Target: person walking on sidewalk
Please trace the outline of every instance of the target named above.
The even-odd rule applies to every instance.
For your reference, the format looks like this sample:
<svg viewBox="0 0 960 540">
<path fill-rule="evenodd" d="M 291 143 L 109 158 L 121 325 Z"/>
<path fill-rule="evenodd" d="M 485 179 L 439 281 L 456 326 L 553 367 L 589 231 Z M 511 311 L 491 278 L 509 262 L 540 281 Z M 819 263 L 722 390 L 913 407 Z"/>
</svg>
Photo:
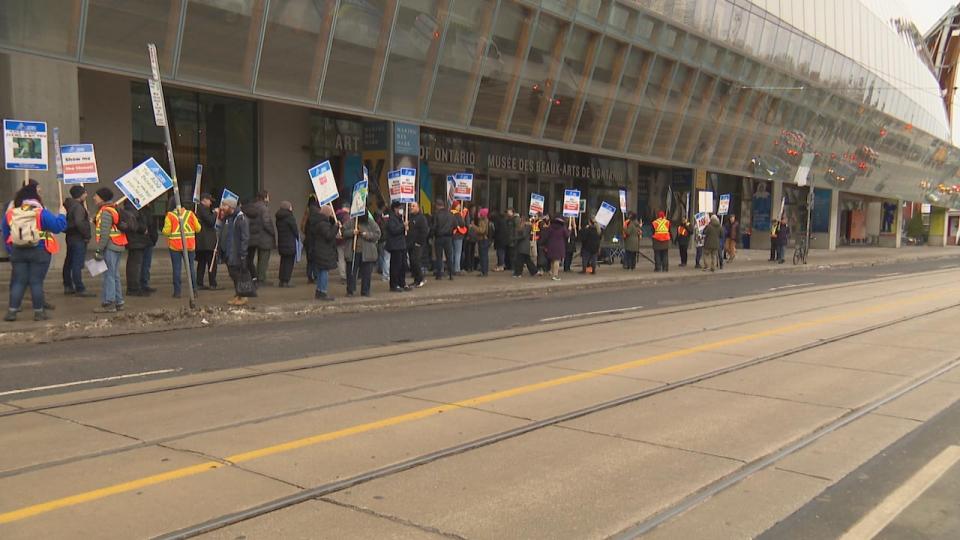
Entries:
<svg viewBox="0 0 960 540">
<path fill-rule="evenodd" d="M 714 272 L 718 261 L 718 255 L 721 243 L 720 242 L 721 230 L 720 221 L 716 215 L 712 215 L 710 219 L 710 224 L 704 229 L 704 253 L 705 259 L 704 271 L 706 271 L 708 264 L 710 272 Z"/>
<path fill-rule="evenodd" d="M 141 280 L 143 261 L 145 250 L 150 244 L 147 220 L 131 201 L 127 200 L 119 207 L 120 217 L 119 229 L 126 234 L 128 241 L 126 246 L 127 260 L 125 271 L 126 281 L 126 296 L 146 296 L 150 293 L 144 292 L 141 285 Z"/>
<path fill-rule="evenodd" d="M 778 219 L 772 221 L 770 229 L 770 250 L 768 262 L 773 262 L 777 260 L 777 255 L 778 251 L 777 247 L 778 243 L 778 234 L 780 223 L 779 217 Z"/>
<path fill-rule="evenodd" d="M 674 241 L 678 247 L 680 260 L 679 267 L 686 267 L 688 259 L 688 252 L 692 227 L 688 218 L 684 217 L 677 228 L 677 234 Z"/>
<path fill-rule="evenodd" d="M 464 217 L 466 214 L 462 207 L 461 201 L 455 201 L 452 206 L 451 211 L 454 223 L 452 234 L 452 239 L 453 273 L 456 275 L 462 275 L 461 263 L 463 252 L 464 239 L 467 232 L 467 226 Z"/>
<path fill-rule="evenodd" d="M 317 274 L 315 296 L 317 300 L 331 301 L 335 298 L 330 296 L 328 291 L 329 271 L 337 269 L 337 259 L 336 240 L 339 233 L 339 224 L 336 219 L 334 211 L 331 206 L 325 205 L 312 212 L 308 221 L 308 227 L 313 245 L 312 254 L 314 264 Z"/>
<path fill-rule="evenodd" d="M 570 234 L 570 232 L 563 218 L 557 217 L 550 224 L 541 234 L 544 238 L 543 242 L 546 256 L 549 262 L 550 267 L 551 279 L 555 281 L 560 281 L 560 276 L 561 264 L 565 257 L 566 251 L 566 247 Z"/>
<path fill-rule="evenodd" d="M 248 249 L 247 261 L 251 274 L 259 286 L 269 286 L 267 275 L 271 253 L 276 244 L 276 226 L 272 215 L 269 211 L 269 192 L 262 191 L 257 194 L 253 201 L 243 206 L 243 211 L 249 224 L 250 232 L 250 245 Z M 256 264 L 253 263 L 256 257 Z"/>
<path fill-rule="evenodd" d="M 64 232 L 67 227 L 66 211 L 61 204 L 58 214 L 54 214 L 43 207 L 39 185 L 34 182 L 29 182 L 16 192 L 11 208 L 6 211 L 2 224 L 2 237 L 4 245 L 10 257 L 12 272 L 9 294 L 8 310 L 3 320 L 9 322 L 16 321 L 26 290 L 30 289 L 35 322 L 48 319 L 43 283 L 51 262 L 51 256 L 58 251 L 58 245 L 53 234 Z"/>
<path fill-rule="evenodd" d="M 568 225 L 567 229 L 568 233 L 565 245 L 565 252 L 563 262 L 563 272 L 571 272 L 573 260 L 576 250 L 576 244 L 578 240 L 578 231 L 575 226 L 575 221 L 571 220 Z"/>
<path fill-rule="evenodd" d="M 513 270 L 513 264 L 516 259 L 517 251 L 517 242 L 518 232 L 520 225 L 520 219 L 516 214 L 513 208 L 508 208 L 503 222 L 504 248 L 504 255 L 503 270 L 508 271 Z"/>
<path fill-rule="evenodd" d="M 434 273 L 437 280 L 442 278 L 444 267 L 444 259 L 446 259 L 446 266 L 449 279 L 453 280 L 454 271 L 453 258 L 453 243 L 452 238 L 454 229 L 456 225 L 456 221 L 452 212 L 446 209 L 444 201 L 438 198 L 435 202 L 435 208 L 433 228 L 432 234 L 434 238 L 435 254 L 435 264 Z"/>
<path fill-rule="evenodd" d="M 515 259 L 513 263 L 513 277 L 518 278 L 522 276 L 523 268 L 526 267 L 531 277 L 539 274 L 538 268 L 533 260 L 536 249 L 535 241 L 532 238 L 532 225 L 528 219 L 523 216 L 519 216 L 519 222 L 514 239 L 515 251 Z"/>
<path fill-rule="evenodd" d="M 145 220 L 147 224 L 147 230 L 148 244 L 144 250 L 140 279 L 140 290 L 148 294 L 156 293 L 156 289 L 150 286 L 153 253 L 156 245 L 159 239 L 160 231 L 159 223 L 149 206 L 141 210 L 141 215 Z"/>
<path fill-rule="evenodd" d="M 171 196 L 168 201 L 168 211 L 165 217 L 162 233 L 167 239 L 172 266 L 173 298 L 180 298 L 182 294 L 181 285 L 181 278 L 184 261 L 184 251 L 186 251 L 187 265 L 190 274 L 189 278 L 194 291 L 197 282 L 195 264 L 196 236 L 197 232 L 201 231 L 201 226 L 195 214 L 186 208 L 176 206 L 175 198 Z M 181 238 L 181 227 L 183 227 L 183 236 L 186 242 L 186 246 L 183 245 Z"/>
<path fill-rule="evenodd" d="M 425 283 L 423 270 L 424 264 L 423 256 L 428 245 L 430 226 L 418 203 L 411 203 L 409 206 L 410 210 L 409 221 L 409 229 L 407 235 L 407 245 L 410 269 L 414 282 L 414 287 L 423 287 Z M 378 237 L 380 232 L 378 229 L 377 235 Z"/>
<path fill-rule="evenodd" d="M 402 292 L 411 290 L 405 283 L 405 271 L 407 247 L 406 243 L 407 227 L 401 213 L 403 204 L 395 200 L 391 205 L 385 225 L 386 240 L 384 249 L 390 254 L 389 269 L 390 280 L 389 285 L 391 292 Z"/>
<path fill-rule="evenodd" d="M 218 289 L 217 280 L 217 258 L 215 252 L 217 241 L 217 232 L 216 228 L 218 216 L 216 207 L 214 208 L 212 195 L 204 192 L 201 196 L 200 204 L 197 209 L 197 215 L 201 228 L 197 235 L 197 245 L 196 256 L 197 266 L 196 271 L 198 290 Z M 209 286 L 204 283 L 207 276 Z"/>
<path fill-rule="evenodd" d="M 671 238 L 671 226 L 670 222 L 665 216 L 665 212 L 661 210 L 657 214 L 657 218 L 652 222 L 653 232 L 652 236 L 655 265 L 655 272 L 668 272 L 669 268 L 668 260 L 669 246 Z"/>
<path fill-rule="evenodd" d="M 631 212 L 628 217 L 624 229 L 624 257 L 623 261 L 624 269 L 631 270 L 635 270 L 640 247 L 640 241 L 642 234 L 642 223 L 637 217 L 636 212 Z"/>
<path fill-rule="evenodd" d="M 581 245 L 581 249 L 582 269 L 580 273 L 584 273 L 597 274 L 598 258 L 600 250 L 601 240 L 601 234 L 599 225 L 596 221 L 594 216 L 590 216 L 588 224 L 583 227 L 579 233 Z"/>
<path fill-rule="evenodd" d="M 303 238 L 305 257 L 307 261 L 306 270 L 307 280 L 309 284 L 315 284 L 316 271 L 313 265 L 311 256 L 313 243 L 309 232 L 308 221 L 311 214 L 319 209 L 319 204 L 315 194 L 312 193 L 308 196 L 305 210 L 300 222 L 300 229 Z"/>
<path fill-rule="evenodd" d="M 249 223 L 244 213 L 237 208 L 236 200 L 229 199 L 221 202 L 220 213 L 223 223 L 220 229 L 218 242 L 219 256 L 226 265 L 230 277 L 234 284 L 235 296 L 228 303 L 235 306 L 241 306 L 247 303 L 247 296 L 256 296 L 246 258 L 249 252 Z M 245 284 L 249 284 L 249 290 L 245 290 Z"/>
<path fill-rule="evenodd" d="M 705 241 L 704 230 L 699 229 L 699 226 L 695 226 L 694 231 L 694 240 L 696 248 L 695 257 L 695 268 L 699 269 L 701 268 L 705 268 L 705 264 L 703 260 L 704 245 Z"/>
<path fill-rule="evenodd" d="M 788 244 L 791 230 L 785 217 L 780 222 L 777 235 L 777 262 L 782 265 L 785 261 L 784 252 Z"/>
<path fill-rule="evenodd" d="M 293 212 L 292 202 L 282 201 L 275 217 L 275 222 L 277 230 L 277 246 L 280 257 L 279 280 L 279 288 L 290 288 L 293 271 L 298 249 L 297 245 L 300 240 L 300 236 L 296 219 Z"/>
<path fill-rule="evenodd" d="M 489 272 L 489 259 L 490 255 L 489 250 L 492 237 L 497 234 L 495 226 L 489 218 L 489 209 L 481 207 L 477 213 L 477 217 L 473 226 L 475 229 L 475 235 L 477 240 L 478 256 L 477 266 L 482 277 L 488 276 Z"/>
<path fill-rule="evenodd" d="M 367 213 L 355 219 L 351 219 L 346 222 L 343 232 L 347 275 L 347 297 L 355 296 L 358 274 L 361 282 L 360 292 L 362 296 L 367 297 L 371 296 L 371 284 L 373 271 L 378 261 L 378 244 L 381 234 L 380 229 L 371 215 Z M 354 245 L 354 236 L 359 235 Z"/>
<path fill-rule="evenodd" d="M 64 294 L 80 297 L 92 297 L 95 295 L 87 291 L 82 279 L 82 273 L 88 244 L 92 236 L 90 220 L 85 204 L 88 194 L 86 189 L 81 185 L 75 185 L 70 188 L 70 197 L 64 201 L 67 225 L 66 230 L 66 257 L 63 268 L 63 276 Z"/>
<path fill-rule="evenodd" d="M 104 261 L 107 267 L 103 274 L 103 281 L 101 295 L 101 306 L 93 311 L 97 313 L 114 313 L 123 309 L 124 305 L 124 299 L 120 276 L 120 263 L 124 249 L 128 242 L 126 234 L 119 230 L 120 215 L 115 205 L 111 203 L 115 195 L 110 187 L 102 187 L 95 192 L 94 200 L 98 207 L 98 211 L 95 218 L 95 240 L 96 244 L 95 259 L 99 261 Z"/>
<path fill-rule="evenodd" d="M 735 215 L 732 214 L 728 216 L 728 221 L 726 233 L 725 250 L 726 259 L 731 262 L 735 259 L 737 252 L 737 244 L 740 234 L 740 226 Z"/>
</svg>

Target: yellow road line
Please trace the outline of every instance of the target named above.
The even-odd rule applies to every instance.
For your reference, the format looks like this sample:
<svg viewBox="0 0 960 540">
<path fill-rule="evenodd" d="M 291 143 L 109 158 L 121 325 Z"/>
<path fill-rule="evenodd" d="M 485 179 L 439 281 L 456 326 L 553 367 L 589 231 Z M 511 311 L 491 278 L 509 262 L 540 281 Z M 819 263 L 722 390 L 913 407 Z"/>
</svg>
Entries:
<svg viewBox="0 0 960 540">
<path fill-rule="evenodd" d="M 934 293 L 910 299 L 884 303 L 865 308 L 803 322 L 786 325 L 750 334 L 728 338 L 708 343 L 655 355 L 599 369 L 507 389 L 443 405 L 423 409 L 308 437 L 289 441 L 226 457 L 226 463 L 210 461 L 41 503 L 0 514 L 0 524 L 10 523 L 63 508 L 75 506 L 119 494 L 170 481 L 197 475 L 210 470 L 226 467 L 230 463 L 241 463 L 359 434 L 411 422 L 446 412 L 479 405 L 594 378 L 697 353 L 817 326 L 884 310 L 922 302 L 935 298 L 942 298 L 946 289 Z"/>
</svg>

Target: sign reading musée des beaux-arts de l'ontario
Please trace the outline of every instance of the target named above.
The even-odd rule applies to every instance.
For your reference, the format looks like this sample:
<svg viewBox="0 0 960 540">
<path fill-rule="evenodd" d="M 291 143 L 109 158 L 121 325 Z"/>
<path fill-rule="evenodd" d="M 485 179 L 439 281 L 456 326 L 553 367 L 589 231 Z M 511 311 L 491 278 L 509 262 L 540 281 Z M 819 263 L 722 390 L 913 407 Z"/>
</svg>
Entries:
<svg viewBox="0 0 960 540">
<path fill-rule="evenodd" d="M 530 159 L 511 155 L 489 153 L 486 157 L 486 168 L 551 175 L 555 176 L 623 182 L 623 176 L 620 172 L 609 169 L 562 162 L 553 160 Z M 477 166 L 477 152 L 454 149 L 437 146 L 420 146 L 420 159 L 430 161 L 472 167 Z"/>
</svg>

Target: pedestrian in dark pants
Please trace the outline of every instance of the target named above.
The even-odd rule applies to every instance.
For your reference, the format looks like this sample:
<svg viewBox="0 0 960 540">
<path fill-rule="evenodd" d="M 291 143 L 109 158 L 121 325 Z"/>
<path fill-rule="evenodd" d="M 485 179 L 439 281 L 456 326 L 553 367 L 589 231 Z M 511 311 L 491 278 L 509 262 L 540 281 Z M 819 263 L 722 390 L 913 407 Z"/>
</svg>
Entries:
<svg viewBox="0 0 960 540">
<path fill-rule="evenodd" d="M 479 252 L 478 265 L 481 276 L 486 277 L 489 273 L 489 249 L 492 237 L 496 235 L 496 229 L 493 223 L 489 218 L 489 210 L 486 208 L 481 208 L 478 212 L 475 224 L 470 227 L 475 228 L 475 235 Z"/>
<path fill-rule="evenodd" d="M 702 260 L 704 249 L 704 240 L 705 242 L 703 231 L 697 227 L 694 233 L 694 239 L 696 247 L 695 264 L 695 268 L 699 269 L 704 267 Z"/>
<path fill-rule="evenodd" d="M 578 232 L 574 225 L 574 221 L 570 220 L 568 224 L 568 229 L 569 233 L 567 237 L 565 248 L 563 263 L 563 272 L 570 272 L 572 267 L 573 258 L 576 251 L 576 243 L 578 240 Z"/>
<path fill-rule="evenodd" d="M 262 191 L 257 194 L 253 201 L 243 205 L 243 212 L 248 220 L 250 232 L 250 244 L 248 248 L 247 263 L 251 274 L 257 282 L 257 286 L 268 286 L 267 272 L 271 254 L 276 242 L 276 224 L 268 209 L 269 201 L 269 192 Z M 256 264 L 253 263 L 256 257 Z"/>
<path fill-rule="evenodd" d="M 196 271 L 198 290 L 218 289 L 216 273 L 217 269 L 215 251 L 217 240 L 217 231 L 216 227 L 218 216 L 213 204 L 212 194 L 203 193 L 196 214 L 202 228 L 197 235 L 197 243 L 196 258 L 197 266 Z M 205 277 L 208 277 L 209 286 L 205 284 Z"/>
<path fill-rule="evenodd" d="M 503 222 L 504 254 L 504 258 L 502 270 L 512 270 L 517 253 L 517 239 L 519 226 L 517 225 L 520 221 L 512 208 L 508 208 Z"/>
<path fill-rule="evenodd" d="M 537 276 L 539 272 L 532 255 L 535 245 L 532 239 L 532 227 L 526 217 L 520 217 L 520 224 L 516 230 L 515 242 L 516 250 L 516 258 L 513 263 L 513 277 L 518 278 L 522 276 L 523 269 L 525 266 L 531 276 Z"/>
<path fill-rule="evenodd" d="M 464 238 L 462 264 L 462 270 L 466 272 L 472 272 L 479 269 L 477 262 L 476 251 L 478 240 L 476 234 L 476 230 L 469 227 L 476 223 L 476 207 L 470 206 L 464 213 L 464 222 L 467 227 L 467 232 Z"/>
<path fill-rule="evenodd" d="M 325 205 L 312 210 L 307 224 L 313 246 L 311 253 L 317 272 L 315 300 L 331 301 L 335 298 L 329 295 L 328 286 L 329 271 L 337 269 L 337 257 L 336 240 L 340 230 L 340 225 L 331 206 Z"/>
<path fill-rule="evenodd" d="M 42 206 L 39 184 L 31 180 L 17 191 L 11 208 L 5 212 L 2 222 L 2 241 L 10 256 L 12 270 L 8 311 L 3 320 L 10 322 L 15 321 L 27 288 L 30 289 L 35 322 L 48 319 L 43 287 L 43 283 L 51 262 L 51 255 L 57 251 L 56 239 L 51 235 L 63 232 L 67 226 L 66 211 L 61 204 L 59 214 L 54 214 Z"/>
<path fill-rule="evenodd" d="M 770 251 L 769 262 L 777 261 L 778 228 L 779 230 L 780 223 L 779 219 L 772 221 L 771 225 L 770 234 Z"/>
<path fill-rule="evenodd" d="M 241 306 L 247 303 L 247 296 L 256 296 L 256 292 L 243 290 L 241 285 L 248 277 L 252 282 L 252 276 L 244 275 L 248 272 L 246 257 L 248 252 L 249 236 L 249 225 L 245 215 L 237 208 L 236 201 L 232 199 L 221 201 L 220 214 L 224 221 L 219 233 L 218 249 L 220 253 L 218 255 L 227 267 L 228 273 L 234 284 L 235 296 L 228 303 L 235 306 Z"/>
<path fill-rule="evenodd" d="M 383 248 L 390 253 L 390 261 L 389 268 L 391 292 L 402 292 L 411 290 L 405 283 L 406 265 L 406 253 L 407 249 L 406 242 L 407 227 L 402 215 L 403 204 L 398 201 L 393 201 L 385 226 L 387 239 Z"/>
<path fill-rule="evenodd" d="M 279 286 L 283 288 L 292 287 L 291 282 L 297 251 L 297 244 L 300 239 L 298 228 L 292 205 L 289 201 L 282 201 L 276 214 L 277 244 L 280 257 Z"/>
<path fill-rule="evenodd" d="M 595 218 L 591 216 L 587 225 L 580 230 L 579 235 L 581 245 L 582 273 L 587 273 L 596 274 L 601 241 L 601 234 L 599 226 L 595 220 Z"/>
<path fill-rule="evenodd" d="M 683 267 L 687 266 L 688 256 L 688 251 L 690 240 L 691 230 L 692 228 L 688 218 L 683 218 L 680 224 L 677 228 L 677 234 L 674 241 L 678 247 L 680 259 L 679 267 Z"/>
<path fill-rule="evenodd" d="M 623 265 L 625 270 L 635 270 L 637 259 L 640 247 L 640 241 L 642 234 L 642 222 L 637 218 L 636 213 L 631 212 L 628 217 L 624 227 L 624 250 Z"/>
<path fill-rule="evenodd" d="M 410 212 L 409 219 L 409 228 L 407 236 L 407 246 L 410 270 L 413 278 L 413 286 L 418 287 L 423 287 L 425 283 L 423 271 L 423 256 L 428 244 L 430 227 L 427 218 L 423 213 L 418 203 L 411 203 L 409 206 Z"/>
<path fill-rule="evenodd" d="M 785 217 L 780 222 L 777 235 L 777 260 L 779 264 L 783 264 L 785 261 L 784 256 L 784 252 L 789 242 L 790 228 Z"/>
<path fill-rule="evenodd" d="M 720 247 L 723 245 L 720 238 L 722 229 L 718 216 L 714 215 L 711 218 L 710 223 L 705 229 L 703 233 L 704 239 L 704 246 L 705 262 L 703 270 L 706 271 L 708 267 L 711 272 L 714 272 L 716 266 L 719 261 L 719 255 Z"/>
<path fill-rule="evenodd" d="M 148 244 L 144 250 L 140 276 L 140 288 L 143 293 L 152 293 L 157 292 L 155 288 L 150 287 L 150 282 L 152 263 L 152 257 L 155 246 L 159 238 L 159 225 L 157 221 L 153 216 L 152 211 L 148 207 L 141 211 L 141 216 L 146 220 L 147 226 L 147 230 Z"/>
<path fill-rule="evenodd" d="M 453 232 L 456 225 L 456 222 L 453 214 L 445 208 L 445 204 L 442 199 L 438 199 L 435 203 L 435 208 L 433 228 L 432 234 L 433 234 L 435 246 L 435 276 L 437 280 L 442 278 L 444 266 L 444 259 L 446 259 L 447 271 L 450 280 L 453 280 L 454 271 L 453 258 Z"/>
<path fill-rule="evenodd" d="M 85 205 L 88 194 L 85 188 L 80 185 L 75 185 L 70 188 L 71 197 L 64 201 L 67 222 L 66 235 L 66 256 L 63 269 L 64 294 L 82 297 L 92 297 L 96 295 L 87 291 L 82 279 L 82 273 L 88 244 L 92 236 L 89 215 Z"/>
<path fill-rule="evenodd" d="M 373 271 L 377 263 L 379 254 L 378 243 L 381 235 L 381 231 L 375 221 L 367 213 L 355 219 L 351 219 L 346 222 L 343 232 L 347 278 L 347 297 L 353 297 L 356 291 L 356 282 L 359 275 L 361 282 L 361 296 L 367 297 L 371 296 L 371 283 Z M 354 240 L 357 230 L 359 230 L 359 237 Z"/>
<path fill-rule="evenodd" d="M 655 265 L 655 272 L 669 272 L 669 263 L 668 256 L 671 237 L 670 222 L 665 216 L 665 211 L 658 211 L 657 218 L 652 222 L 653 232 L 652 236 Z"/>
<path fill-rule="evenodd" d="M 126 279 L 126 296 L 146 296 L 150 294 L 143 291 L 141 281 L 144 252 L 150 244 L 147 219 L 136 208 L 131 201 L 125 200 L 121 209 L 121 222 L 130 222 L 125 231 L 128 242 L 126 246 L 127 260 L 125 271 Z"/>
<path fill-rule="evenodd" d="M 315 283 L 317 272 L 313 262 L 312 254 L 313 244 L 308 226 L 307 226 L 309 217 L 313 211 L 319 207 L 315 194 L 309 194 L 304 214 L 301 219 L 300 224 L 300 230 L 302 234 L 304 254 L 306 259 L 306 270 L 307 280 L 309 284 Z"/>
</svg>

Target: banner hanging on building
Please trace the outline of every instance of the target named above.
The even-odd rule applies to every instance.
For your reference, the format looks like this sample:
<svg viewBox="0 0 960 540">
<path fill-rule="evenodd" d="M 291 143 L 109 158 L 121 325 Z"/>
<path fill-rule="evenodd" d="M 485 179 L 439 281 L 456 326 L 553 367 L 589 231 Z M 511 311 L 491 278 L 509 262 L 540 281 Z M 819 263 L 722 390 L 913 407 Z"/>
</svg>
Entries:
<svg viewBox="0 0 960 540">
<path fill-rule="evenodd" d="M 578 218 L 580 211 L 580 191 L 575 189 L 565 189 L 564 192 L 563 208 L 562 213 L 563 217 L 568 218 Z"/>
<path fill-rule="evenodd" d="M 99 183 L 94 147 L 92 144 L 77 144 L 75 145 L 67 145 L 60 147 L 63 173 L 63 182 L 68 185 L 73 184 Z"/>
<path fill-rule="evenodd" d="M 616 208 L 612 205 L 604 201 L 596 214 L 595 219 L 603 228 L 606 228 L 609 224 L 616 212 Z"/>
<path fill-rule="evenodd" d="M 118 179 L 114 182 L 117 187 L 134 205 L 139 210 L 173 187 L 173 181 L 155 159 L 151 157 Z"/>
<path fill-rule="evenodd" d="M 10 120 L 4 120 L 4 153 L 5 169 L 10 170 L 35 170 L 44 171 L 48 170 L 47 126 L 45 122 Z"/>
<path fill-rule="evenodd" d="M 309 169 L 308 173 L 312 183 L 319 205 L 323 206 L 330 203 L 339 197 L 336 181 L 329 161 L 324 161 Z"/>
</svg>

